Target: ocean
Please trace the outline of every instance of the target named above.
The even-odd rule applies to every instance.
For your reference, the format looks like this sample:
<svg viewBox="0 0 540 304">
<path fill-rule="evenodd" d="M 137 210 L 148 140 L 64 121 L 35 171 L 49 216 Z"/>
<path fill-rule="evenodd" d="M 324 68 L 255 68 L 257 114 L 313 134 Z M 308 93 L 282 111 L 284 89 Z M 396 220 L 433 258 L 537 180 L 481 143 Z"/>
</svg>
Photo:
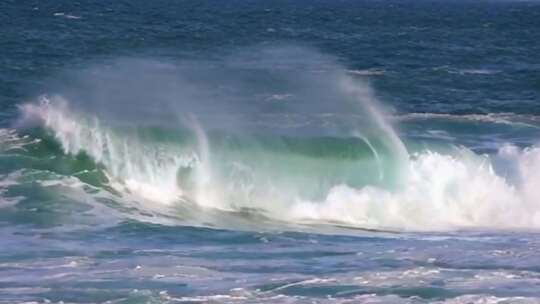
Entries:
<svg viewBox="0 0 540 304">
<path fill-rule="evenodd" d="M 492 303 L 540 303 L 540 2 L 533 0 L 279 0 L 33 1 L 2 0 L 0 11 L 0 303 Z"/>
</svg>

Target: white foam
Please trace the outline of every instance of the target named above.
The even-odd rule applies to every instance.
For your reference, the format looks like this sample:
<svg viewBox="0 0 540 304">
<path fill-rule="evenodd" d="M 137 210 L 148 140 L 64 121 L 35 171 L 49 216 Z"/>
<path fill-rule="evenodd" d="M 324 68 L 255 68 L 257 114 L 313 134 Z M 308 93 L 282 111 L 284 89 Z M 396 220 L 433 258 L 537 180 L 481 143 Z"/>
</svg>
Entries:
<svg viewBox="0 0 540 304">
<path fill-rule="evenodd" d="M 511 181 L 503 175 L 497 175 L 488 156 L 478 156 L 464 150 L 461 155 L 451 156 L 427 151 L 413 156 L 401 188 L 395 191 L 369 186 L 357 189 L 344 185 L 337 185 L 329 193 L 323 202 L 298 201 L 294 206 L 291 214 L 293 218 L 347 223 L 351 225 L 377 229 L 440 230 L 464 228 L 533 229 L 540 229 L 540 190 L 537 186 L 540 179 L 540 147 L 521 150 L 515 147 L 508 146 L 500 150 L 500 156 L 505 158 L 506 164 L 516 170 L 517 178 Z"/>
<path fill-rule="evenodd" d="M 382 69 L 372 68 L 368 69 L 358 70 L 347 70 L 347 73 L 355 75 L 364 76 L 377 76 L 382 75 L 386 72 Z"/>
<path fill-rule="evenodd" d="M 67 19 L 80 19 L 83 17 L 79 16 L 70 14 L 62 12 L 58 12 L 53 14 L 56 17 L 63 17 Z"/>
<path fill-rule="evenodd" d="M 15 205 L 25 198 L 21 196 L 5 196 L 8 191 L 9 187 L 15 185 L 19 184 L 18 179 L 21 175 L 21 171 L 16 171 L 6 175 L 0 175 L 0 209 L 5 208 L 11 207 Z"/>
<path fill-rule="evenodd" d="M 26 151 L 26 146 L 35 143 L 39 142 L 39 139 L 31 139 L 27 136 L 20 137 L 15 129 L 6 129 L 0 128 L 0 152 Z"/>
<path fill-rule="evenodd" d="M 499 73 L 501 72 L 497 70 L 483 69 L 463 69 L 457 71 L 461 74 L 472 74 L 485 75 L 489 75 Z"/>
<path fill-rule="evenodd" d="M 473 69 L 475 68 L 469 69 L 464 69 L 452 68 L 448 66 L 439 66 L 432 69 L 436 71 L 442 70 L 447 72 L 451 74 L 470 75 L 491 75 L 500 73 L 503 71 L 498 70 L 481 68 Z"/>
<path fill-rule="evenodd" d="M 442 301 L 436 302 L 435 303 L 460 304 L 504 304 L 508 303 L 523 304 L 536 304 L 540 302 L 540 298 L 526 297 L 499 297 L 484 295 L 466 295 Z"/>
</svg>

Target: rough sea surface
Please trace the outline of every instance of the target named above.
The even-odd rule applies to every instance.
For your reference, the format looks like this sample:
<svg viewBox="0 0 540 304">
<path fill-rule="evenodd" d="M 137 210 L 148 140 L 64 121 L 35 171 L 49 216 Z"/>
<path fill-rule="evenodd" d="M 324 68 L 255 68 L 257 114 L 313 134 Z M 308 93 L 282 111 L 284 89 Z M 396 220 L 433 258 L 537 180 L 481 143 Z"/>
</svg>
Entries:
<svg viewBox="0 0 540 304">
<path fill-rule="evenodd" d="M 219 1 L 27 1 L 5 0 L 0 2 L 0 303 L 540 303 L 540 27 L 540 2 L 535 0 L 310 0 L 282 1 L 235 0 Z"/>
</svg>

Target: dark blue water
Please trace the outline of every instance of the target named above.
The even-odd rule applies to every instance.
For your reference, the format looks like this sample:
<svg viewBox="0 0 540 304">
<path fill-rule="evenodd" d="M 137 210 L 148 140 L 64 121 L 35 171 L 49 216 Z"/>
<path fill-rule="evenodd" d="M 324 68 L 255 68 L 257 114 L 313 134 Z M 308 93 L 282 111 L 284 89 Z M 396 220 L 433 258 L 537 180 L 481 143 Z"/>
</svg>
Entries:
<svg viewBox="0 0 540 304">
<path fill-rule="evenodd" d="M 298 1 L 9 1 L 0 2 L 0 303 L 540 303 L 540 193 L 537 186 L 540 180 L 540 6 L 539 1 L 396 1 L 392 0 Z"/>
</svg>

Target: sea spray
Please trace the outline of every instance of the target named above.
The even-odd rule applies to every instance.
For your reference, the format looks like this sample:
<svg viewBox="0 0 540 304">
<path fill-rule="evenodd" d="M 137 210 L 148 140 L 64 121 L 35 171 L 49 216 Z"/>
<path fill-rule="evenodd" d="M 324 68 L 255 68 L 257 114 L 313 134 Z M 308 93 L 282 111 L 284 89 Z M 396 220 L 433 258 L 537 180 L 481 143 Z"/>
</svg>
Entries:
<svg viewBox="0 0 540 304">
<path fill-rule="evenodd" d="M 409 156 L 406 146 L 381 113 L 376 96 L 367 83 L 353 78 L 333 60 L 302 48 L 262 49 L 257 60 L 252 61 L 254 55 L 225 58 L 217 62 L 186 62 L 175 64 L 143 59 L 122 59 L 113 63 L 114 69 L 92 66 L 87 71 L 77 72 L 72 83 L 64 83 L 55 95 L 42 96 L 39 102 L 21 106 L 22 121 L 37 121 L 55 137 L 66 154 L 85 154 L 103 167 L 111 185 L 117 192 L 137 196 L 155 204 L 196 206 L 235 212 L 251 212 L 294 223 L 336 223 L 374 229 L 434 230 L 477 227 L 539 227 L 534 174 L 536 148 L 524 150 L 506 148 L 499 157 L 516 172 L 511 176 L 499 170 L 499 162 L 492 157 L 475 154 L 464 148 L 441 150 L 422 149 Z M 311 70 L 313 62 L 325 62 L 323 72 Z"/>
<path fill-rule="evenodd" d="M 118 131 L 107 129 L 92 119 L 86 126 L 83 119 L 71 119 L 70 112 L 63 108 L 61 116 L 50 102 L 44 101 L 39 105 L 26 105 L 23 109 L 27 116 L 39 115 L 61 144 L 66 153 L 86 153 L 104 165 L 117 189 L 156 203 L 183 204 L 187 201 L 204 206 L 230 211 L 253 210 L 282 221 L 310 224 L 337 224 L 372 229 L 425 231 L 474 228 L 540 228 L 540 207 L 537 187 L 540 158 L 540 149 L 534 147 L 523 149 L 510 145 L 503 146 L 495 156 L 478 155 L 464 148 L 449 150 L 445 153 L 426 150 L 412 153 L 406 168 L 407 175 L 402 175 L 401 185 L 396 188 L 378 182 L 379 177 L 356 184 L 342 181 L 345 171 L 332 171 L 321 165 L 339 155 L 311 158 L 302 158 L 298 148 L 254 145 L 251 139 L 240 143 L 237 138 L 231 142 L 219 137 L 208 137 L 194 117 L 190 116 L 182 122 L 193 134 L 194 139 L 187 145 L 150 141 L 142 142 L 133 135 L 125 134 L 119 139 Z M 385 161 L 384 155 L 380 156 L 369 145 L 369 141 L 358 139 L 365 151 L 360 158 L 333 160 L 330 166 L 337 167 L 345 165 L 362 176 L 362 164 L 374 172 L 379 172 L 379 163 Z M 326 191 L 317 195 L 302 191 L 308 188 Z M 315 144 L 312 148 L 322 147 L 323 141 Z M 318 164 L 321 169 L 313 170 Z M 215 152 L 210 158 L 210 150 Z"/>
</svg>

